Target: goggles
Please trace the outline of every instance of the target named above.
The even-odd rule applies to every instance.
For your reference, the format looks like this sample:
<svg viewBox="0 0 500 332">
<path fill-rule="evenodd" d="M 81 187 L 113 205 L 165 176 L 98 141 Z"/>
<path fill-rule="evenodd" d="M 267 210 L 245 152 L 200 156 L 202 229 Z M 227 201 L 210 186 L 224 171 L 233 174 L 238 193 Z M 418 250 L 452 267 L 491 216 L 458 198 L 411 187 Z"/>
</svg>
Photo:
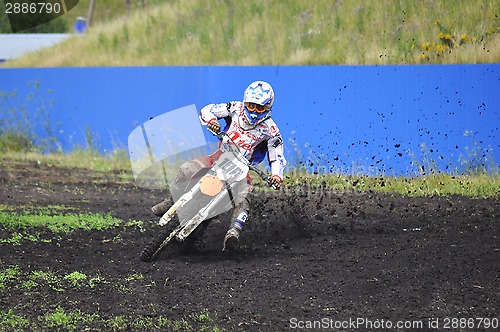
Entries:
<svg viewBox="0 0 500 332">
<path fill-rule="evenodd" d="M 250 102 L 245 102 L 244 104 L 247 110 L 252 113 L 258 113 L 260 114 L 265 112 L 269 110 L 269 106 L 267 105 L 262 105 Z"/>
</svg>

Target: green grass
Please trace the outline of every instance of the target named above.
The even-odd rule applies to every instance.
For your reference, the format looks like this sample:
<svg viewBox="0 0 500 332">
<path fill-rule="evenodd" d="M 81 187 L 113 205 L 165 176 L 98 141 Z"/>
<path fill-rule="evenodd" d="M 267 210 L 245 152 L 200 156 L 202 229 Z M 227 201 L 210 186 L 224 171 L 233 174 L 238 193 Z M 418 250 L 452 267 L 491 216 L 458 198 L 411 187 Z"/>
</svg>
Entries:
<svg viewBox="0 0 500 332">
<path fill-rule="evenodd" d="M 71 38 L 58 45 L 6 63 L 6 67 L 112 66 L 175 65 L 306 65 L 329 64 L 401 64 L 424 63 L 498 63 L 500 59 L 500 25 L 498 19 L 500 2 L 459 0 L 454 1 L 408 0 L 369 1 L 361 2 L 353 0 L 343 1 L 319 0 L 313 2 L 298 0 L 267 1 L 263 0 L 243 1 L 194 0 L 176 0 L 148 6 L 143 10 L 136 7 L 130 15 L 122 17 L 123 9 L 110 21 L 103 19 L 84 35 Z M 118 2 L 112 1 L 109 6 L 118 6 Z M 97 15 L 102 15 L 104 9 L 99 9 Z"/>
<path fill-rule="evenodd" d="M 460 195 L 481 198 L 490 198 L 488 197 L 500 198 L 500 174 L 487 174 L 465 175 L 457 176 L 449 174 L 442 174 L 426 175 L 415 177 L 361 176 L 343 175 L 339 174 L 321 175 L 313 175 L 293 174 L 291 173 L 286 176 L 286 185 L 282 190 L 286 193 L 291 194 L 302 192 L 303 193 L 307 192 L 312 193 L 320 191 L 332 190 L 340 192 L 347 191 L 366 193 L 373 192 L 395 194 L 412 197 L 419 196 L 435 196 Z"/>
<path fill-rule="evenodd" d="M 49 229 L 54 235 L 64 233 L 69 233 L 76 230 L 95 231 L 108 229 L 121 226 L 126 230 L 132 228 L 137 228 L 141 233 L 145 231 L 143 221 L 134 220 L 124 221 L 109 214 L 92 213 L 84 212 L 75 213 L 75 208 L 65 206 L 55 205 L 43 206 L 37 207 L 29 205 L 12 205 L 0 204 L 0 225 L 6 230 L 7 237 L 0 238 L 0 243 L 18 245 L 25 241 L 52 243 L 58 237 L 41 235 L 40 231 L 45 228 Z M 103 242 L 110 242 L 119 243 L 122 239 L 119 233 L 114 239 L 103 239 Z"/>
<path fill-rule="evenodd" d="M 0 239 L 0 243 L 19 245 L 20 243 L 24 241 L 39 242 L 51 243 L 53 239 L 45 239 L 41 238 L 40 233 L 36 232 L 33 234 L 25 232 L 13 232 L 8 238 L 4 238 Z"/>
<path fill-rule="evenodd" d="M 30 321 L 24 317 L 20 315 L 15 314 L 12 308 L 6 311 L 5 310 L 0 310 L 0 331 L 23 331 L 30 326 Z"/>
<path fill-rule="evenodd" d="M 133 180 L 133 175 L 131 171 L 131 165 L 126 150 L 118 149 L 110 153 L 105 155 L 99 153 L 94 150 L 87 150 L 77 148 L 68 153 L 42 153 L 34 151 L 9 151 L 0 155 L 0 166 L 6 170 L 16 171 L 20 164 L 29 164 L 41 169 L 54 167 L 63 168 L 79 169 L 83 173 L 93 177 L 93 182 L 98 183 L 112 181 L 119 183 L 122 182 L 129 182 Z"/>
<path fill-rule="evenodd" d="M 77 229 L 90 230 L 102 230 L 115 227 L 123 223 L 123 221 L 108 214 L 106 215 L 100 214 L 86 213 L 55 215 L 49 215 L 41 213 L 37 214 L 28 214 L 13 212 L 2 212 L 0 214 L 0 225 L 6 228 L 17 229 L 22 229 L 38 227 L 45 227 L 55 233 L 67 233 Z"/>
<path fill-rule="evenodd" d="M 133 272 L 128 276 L 110 282 L 111 277 L 98 276 L 90 276 L 78 271 L 64 274 L 48 270 L 23 271 L 17 264 L 0 268 L 0 295 L 8 303 L 9 293 L 22 291 L 27 300 L 21 303 L 13 304 L 11 308 L 0 308 L 0 331 L 46 330 L 77 331 L 95 324 L 106 327 L 114 331 L 143 330 L 152 331 L 222 331 L 217 324 L 217 315 L 207 311 L 188 313 L 184 319 L 173 320 L 164 315 L 120 315 L 114 316 L 104 315 L 98 309 L 91 313 L 78 309 L 78 303 L 71 303 L 70 307 L 63 305 L 66 303 L 64 293 L 69 290 L 79 290 L 86 293 L 109 291 L 109 286 L 114 291 L 120 292 L 123 287 L 127 288 L 131 293 L 135 289 L 150 286 L 151 280 L 147 280 L 142 274 Z M 27 317 L 19 313 L 33 297 L 41 295 L 50 300 L 45 305 L 45 310 L 31 317 Z M 159 308 L 149 307 L 152 313 L 158 312 Z"/>
<path fill-rule="evenodd" d="M 86 169 L 98 172 L 118 172 L 122 171 L 127 172 L 130 168 L 130 162 L 126 150 L 117 149 L 106 155 L 101 154 L 94 150 L 88 150 L 77 148 L 68 153 L 42 153 L 34 151 L 7 151 L 0 156 L 0 163 L 12 160 L 16 162 L 32 162 L 42 166 L 70 167 Z"/>
<path fill-rule="evenodd" d="M 16 314 L 14 310 L 0 309 L 0 331 L 14 331 L 39 330 L 46 331 L 50 330 L 71 331 L 80 331 L 81 327 L 94 326 L 105 326 L 111 331 L 170 331 L 174 332 L 179 331 L 223 331 L 213 320 L 206 311 L 199 314 L 192 314 L 188 318 L 179 320 L 172 320 L 164 316 L 157 316 L 153 317 L 138 315 L 134 316 L 128 315 L 123 315 L 104 317 L 97 312 L 91 313 L 87 313 L 77 309 L 65 309 L 58 305 L 57 307 L 39 316 L 34 320 L 21 315 Z M 200 323 L 200 317 L 204 318 Z"/>
<path fill-rule="evenodd" d="M 95 313 L 91 314 L 84 314 L 78 309 L 69 311 L 65 311 L 62 307 L 58 306 L 52 313 L 48 313 L 43 316 L 39 316 L 39 321 L 44 328 L 55 329 L 66 329 L 70 331 L 76 330 L 78 324 L 90 325 L 99 315 Z"/>
<path fill-rule="evenodd" d="M 69 281 L 73 286 L 79 286 L 88 279 L 87 275 L 77 271 L 75 271 L 65 276 L 64 279 Z"/>
<path fill-rule="evenodd" d="M 109 283 L 105 278 L 99 275 L 91 277 L 81 272 L 76 271 L 66 274 L 62 274 L 48 270 L 34 270 L 30 272 L 22 271 L 19 266 L 13 265 L 0 270 L 0 290 L 18 289 L 20 288 L 26 291 L 32 292 L 36 292 L 45 286 L 57 293 L 62 293 L 71 288 L 83 288 L 87 287 L 91 289 L 98 287 L 97 285 Z M 131 282 L 132 280 L 125 279 L 125 280 L 119 282 Z"/>
<path fill-rule="evenodd" d="M 10 266 L 2 270 L 0 270 L 0 290 L 6 288 L 9 283 L 15 280 L 20 272 L 20 270 L 18 266 Z"/>
<path fill-rule="evenodd" d="M 408 196 L 464 195 L 481 198 L 492 197 L 500 197 L 500 175 L 496 172 L 488 172 L 484 169 L 467 171 L 467 167 L 474 167 L 474 161 L 468 159 L 462 162 L 465 168 L 460 175 L 441 173 L 408 177 L 380 176 L 361 176 L 338 174 L 308 174 L 304 171 L 293 169 L 286 173 L 283 192 L 288 193 L 322 190 L 393 193 Z M 116 160 L 107 156 L 95 154 L 90 158 L 76 154 L 50 154 L 42 155 L 38 153 L 12 153 L 0 157 L 0 165 L 15 168 L 16 163 L 29 161 L 40 163 L 41 168 L 46 167 L 79 168 L 83 171 L 93 173 L 97 183 L 102 179 L 108 181 L 133 182 L 129 161 L 123 158 Z M 272 191 L 265 187 L 257 175 L 253 176 L 258 191 Z M 72 214 L 67 222 L 75 227 L 78 215 Z M 130 221 L 127 226 L 135 226 L 143 230 L 140 222 Z M 106 220 L 107 216 L 90 216 L 86 219 L 100 219 Z M 119 176 L 109 178 L 109 174 L 119 173 Z M 58 207 L 44 207 L 55 212 Z M 68 211 L 71 207 L 59 207 L 59 209 Z M 1 210 L 6 211 L 7 207 L 0 205 Z M 17 218 L 11 214 L 10 219 Z M 51 218 L 47 218 L 45 222 L 48 223 Z M 33 216 L 27 219 L 34 220 Z M 53 221 L 61 219 L 54 218 Z"/>
</svg>

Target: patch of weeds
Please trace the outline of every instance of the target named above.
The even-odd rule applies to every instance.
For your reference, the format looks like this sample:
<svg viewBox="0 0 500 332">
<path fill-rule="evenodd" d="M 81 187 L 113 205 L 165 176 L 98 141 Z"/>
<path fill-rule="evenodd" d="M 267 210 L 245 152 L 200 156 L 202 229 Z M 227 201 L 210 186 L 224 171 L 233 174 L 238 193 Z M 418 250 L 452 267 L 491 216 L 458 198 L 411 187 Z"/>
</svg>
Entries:
<svg viewBox="0 0 500 332">
<path fill-rule="evenodd" d="M 61 278 L 51 271 L 47 271 L 35 270 L 30 274 L 29 279 L 35 281 L 41 281 L 47 284 L 48 287 L 57 292 L 62 292 L 66 291 L 62 288 L 61 282 Z"/>
<path fill-rule="evenodd" d="M 126 285 L 120 283 L 115 285 L 115 287 L 119 290 L 117 291 L 123 294 L 128 294 L 132 293 L 132 289 Z"/>
<path fill-rule="evenodd" d="M 187 320 L 183 319 L 173 322 L 171 327 L 173 331 L 189 331 L 193 330 L 192 326 L 188 322 Z"/>
<path fill-rule="evenodd" d="M 144 279 L 144 275 L 140 273 L 134 273 L 128 276 L 127 276 L 125 280 L 128 282 L 139 280 L 143 280 Z"/>
<path fill-rule="evenodd" d="M 0 225 L 1 225 L 7 228 L 14 228 L 23 229 L 37 227 L 46 227 L 55 233 L 67 233 L 77 229 L 90 230 L 102 230 L 115 227 L 121 224 L 123 220 L 113 217 L 109 214 L 104 215 L 99 213 L 55 215 L 49 215 L 41 213 L 37 214 L 28 214 L 5 211 L 0 213 Z"/>
<path fill-rule="evenodd" d="M 145 232 L 144 223 L 143 221 L 131 220 L 127 222 L 126 222 L 124 226 L 124 231 L 126 231 L 126 228 L 129 227 L 137 227 L 141 233 Z"/>
<path fill-rule="evenodd" d="M 4 243 L 16 245 L 20 245 L 22 241 L 41 242 L 47 243 L 51 243 L 53 239 L 41 239 L 40 233 L 36 232 L 33 234 L 25 232 L 19 233 L 20 232 L 15 232 L 13 233 L 12 233 L 11 237 L 4 239 L 0 239 L 0 243 Z"/>
<path fill-rule="evenodd" d="M 160 316 L 160 317 L 157 318 L 157 325 L 160 327 L 168 327 L 172 325 L 172 323 L 168 318 Z"/>
<path fill-rule="evenodd" d="M 436 174 L 440 172 L 437 163 L 432 154 L 433 150 L 428 148 L 424 141 L 420 144 L 421 150 L 420 154 L 418 157 L 411 151 L 407 149 L 407 153 L 411 156 L 412 160 L 412 165 L 415 167 L 414 174 L 423 176 L 432 174 Z"/>
<path fill-rule="evenodd" d="M 35 288 L 39 286 L 39 284 L 35 282 L 36 281 L 30 279 L 30 280 L 25 281 L 22 285 L 21 287 L 25 289 L 30 289 Z"/>
<path fill-rule="evenodd" d="M 129 316 L 119 315 L 110 318 L 106 320 L 105 325 L 115 331 L 125 330 L 142 331 L 152 331 L 156 330 L 167 331 L 192 331 L 196 330 L 187 320 L 183 319 L 177 321 L 173 321 L 163 316 L 154 317 L 146 316 L 133 317 Z M 211 330 L 213 331 L 220 331 L 216 327 Z"/>
<path fill-rule="evenodd" d="M 127 329 L 128 325 L 128 318 L 122 315 L 117 315 L 119 316 L 112 317 L 106 321 L 106 326 L 107 326 L 114 331 Z"/>
<path fill-rule="evenodd" d="M 212 317 L 208 311 L 209 310 L 205 310 L 201 312 L 196 314 L 196 313 L 191 314 L 189 317 L 192 321 L 198 325 L 197 328 L 198 331 L 221 331 L 215 324 L 214 326 L 216 319 L 217 321 L 217 315 L 215 315 L 213 319 Z"/>
<path fill-rule="evenodd" d="M 58 327 L 63 328 L 61 327 L 66 327 L 70 328 L 69 323 L 70 323 L 72 319 L 67 315 L 63 308 L 59 307 L 54 312 L 38 318 L 40 319 L 38 320 L 42 321 L 44 326 L 51 328 Z M 76 326 L 72 328 L 76 328 Z"/>
<path fill-rule="evenodd" d="M 6 312 L 0 310 L 0 331 L 23 331 L 28 328 L 30 324 L 29 320 L 22 316 L 15 314 L 11 308 Z"/>
<path fill-rule="evenodd" d="M 105 277 L 97 276 L 89 279 L 88 283 L 89 287 L 93 289 L 99 284 L 103 283 L 107 283 L 104 278 Z"/>
<path fill-rule="evenodd" d="M 64 279 L 70 282 L 71 285 L 75 287 L 79 287 L 82 286 L 83 282 L 87 280 L 88 279 L 87 275 L 77 271 L 75 271 L 65 276 Z"/>
<path fill-rule="evenodd" d="M 96 288 L 98 284 L 106 283 L 105 278 L 101 276 L 90 277 L 83 273 L 76 271 L 67 274 L 63 276 L 61 276 L 51 271 L 34 270 L 27 276 L 27 280 L 21 283 L 20 286 L 25 289 L 32 289 L 44 285 L 57 292 L 61 293 L 65 291 L 64 287 L 70 286 L 73 287 L 89 287 L 92 289 Z M 20 280 L 19 276 L 15 276 L 17 280 Z"/>
<path fill-rule="evenodd" d="M 143 317 L 138 317 L 133 320 L 130 325 L 131 325 L 132 330 L 140 331 L 151 330 L 157 327 L 153 318 L 154 317 L 145 316 L 141 316 Z"/>
<path fill-rule="evenodd" d="M 23 238 L 23 236 L 21 233 L 15 232 L 11 235 L 11 237 L 10 238 L 2 239 L 0 239 L 0 243 L 5 243 L 9 244 L 20 245 L 21 242 Z"/>
<path fill-rule="evenodd" d="M 121 243 L 123 240 L 123 238 L 121 234 L 118 234 L 111 239 L 104 239 L 103 238 L 102 243 L 108 243 L 113 242 L 111 243 L 117 244 Z"/>
<path fill-rule="evenodd" d="M 460 165 L 459 170 L 461 175 L 474 176 L 486 174 L 491 174 L 498 175 L 498 169 L 493 154 L 493 150 L 490 148 L 483 148 L 479 145 L 478 140 L 475 136 L 476 133 L 470 130 L 465 130 L 464 136 L 469 138 L 471 142 L 471 147 L 467 146 L 465 148 L 465 155 L 460 155 L 459 158 Z"/>
<path fill-rule="evenodd" d="M 18 315 L 11 309 L 8 312 L 0 311 L 0 330 L 4 331 L 23 331 L 29 328 L 31 330 L 46 330 L 71 331 L 92 330 L 97 326 L 104 326 L 108 329 L 114 331 L 189 331 L 211 331 L 218 332 L 224 330 L 217 326 L 214 320 L 208 312 L 204 311 L 198 314 L 192 314 L 187 318 L 173 321 L 164 316 L 129 316 L 121 315 L 104 318 L 97 313 L 86 313 L 79 310 L 67 310 L 59 305 L 45 314 L 37 317 L 32 321 L 22 316 Z"/>
<path fill-rule="evenodd" d="M 213 320 L 209 313 L 208 314 L 208 310 L 205 310 L 197 314 L 194 314 L 194 313 L 190 315 L 190 318 L 198 322 L 212 322 Z"/>
<path fill-rule="evenodd" d="M 125 283 L 131 283 L 139 280 L 143 280 L 144 279 L 144 275 L 140 273 L 132 273 L 125 278 L 124 282 L 117 283 L 115 286 L 118 290 L 121 293 L 128 294 L 132 292 L 133 291 L 133 287 Z"/>
<path fill-rule="evenodd" d="M 38 317 L 38 319 L 41 324 L 43 328 L 58 329 L 66 330 L 71 331 L 77 330 L 78 327 L 82 325 L 89 325 L 93 322 L 98 320 L 99 316 L 97 313 L 89 314 L 82 313 L 80 310 L 66 311 L 61 307 L 59 305 L 54 312 Z"/>
<path fill-rule="evenodd" d="M 0 289 L 4 289 L 7 285 L 16 280 L 18 276 L 20 273 L 20 268 L 17 266 L 10 266 L 2 270 L 0 270 Z"/>
</svg>

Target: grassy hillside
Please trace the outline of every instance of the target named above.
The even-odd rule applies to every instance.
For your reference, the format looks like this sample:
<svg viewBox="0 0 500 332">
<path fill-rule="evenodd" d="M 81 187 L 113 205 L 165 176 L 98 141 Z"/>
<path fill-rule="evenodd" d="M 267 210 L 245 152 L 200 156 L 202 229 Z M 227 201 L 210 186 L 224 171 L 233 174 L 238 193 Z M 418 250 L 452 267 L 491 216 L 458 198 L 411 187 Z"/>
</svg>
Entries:
<svg viewBox="0 0 500 332">
<path fill-rule="evenodd" d="M 423 63 L 500 63 L 500 1 L 483 1 L 387 0 L 383 1 L 327 0 L 306 1 L 298 0 L 277 1 L 261 0 L 246 1 L 226 0 L 173 0 L 157 5 L 149 3 L 145 9 L 134 9 L 131 13 L 108 21 L 102 19 L 83 36 L 76 36 L 55 47 L 31 54 L 5 65 L 10 67 L 91 66 L 165 65 L 249 65 L 324 64 L 400 64 Z M 82 3 L 80 9 L 87 7 Z"/>
</svg>

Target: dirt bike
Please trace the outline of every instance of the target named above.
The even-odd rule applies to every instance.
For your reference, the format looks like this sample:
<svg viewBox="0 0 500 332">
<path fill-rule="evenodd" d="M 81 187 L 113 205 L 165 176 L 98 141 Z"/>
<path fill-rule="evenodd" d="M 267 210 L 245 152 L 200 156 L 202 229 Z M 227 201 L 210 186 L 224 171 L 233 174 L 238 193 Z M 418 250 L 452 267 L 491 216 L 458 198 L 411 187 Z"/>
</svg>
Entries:
<svg viewBox="0 0 500 332">
<path fill-rule="evenodd" d="M 146 262 L 152 261 L 158 253 L 168 246 L 172 247 L 186 240 L 200 225 L 214 217 L 234 207 L 235 203 L 235 196 L 238 192 L 238 186 L 245 182 L 249 170 L 256 172 L 272 188 L 273 184 L 267 174 L 254 166 L 239 152 L 239 148 L 225 132 L 211 132 L 218 137 L 221 143 L 220 148 L 223 152 L 211 168 L 203 168 L 191 177 L 186 190 L 159 220 L 160 230 L 158 234 L 145 248 L 141 254 L 140 259 Z"/>
</svg>

